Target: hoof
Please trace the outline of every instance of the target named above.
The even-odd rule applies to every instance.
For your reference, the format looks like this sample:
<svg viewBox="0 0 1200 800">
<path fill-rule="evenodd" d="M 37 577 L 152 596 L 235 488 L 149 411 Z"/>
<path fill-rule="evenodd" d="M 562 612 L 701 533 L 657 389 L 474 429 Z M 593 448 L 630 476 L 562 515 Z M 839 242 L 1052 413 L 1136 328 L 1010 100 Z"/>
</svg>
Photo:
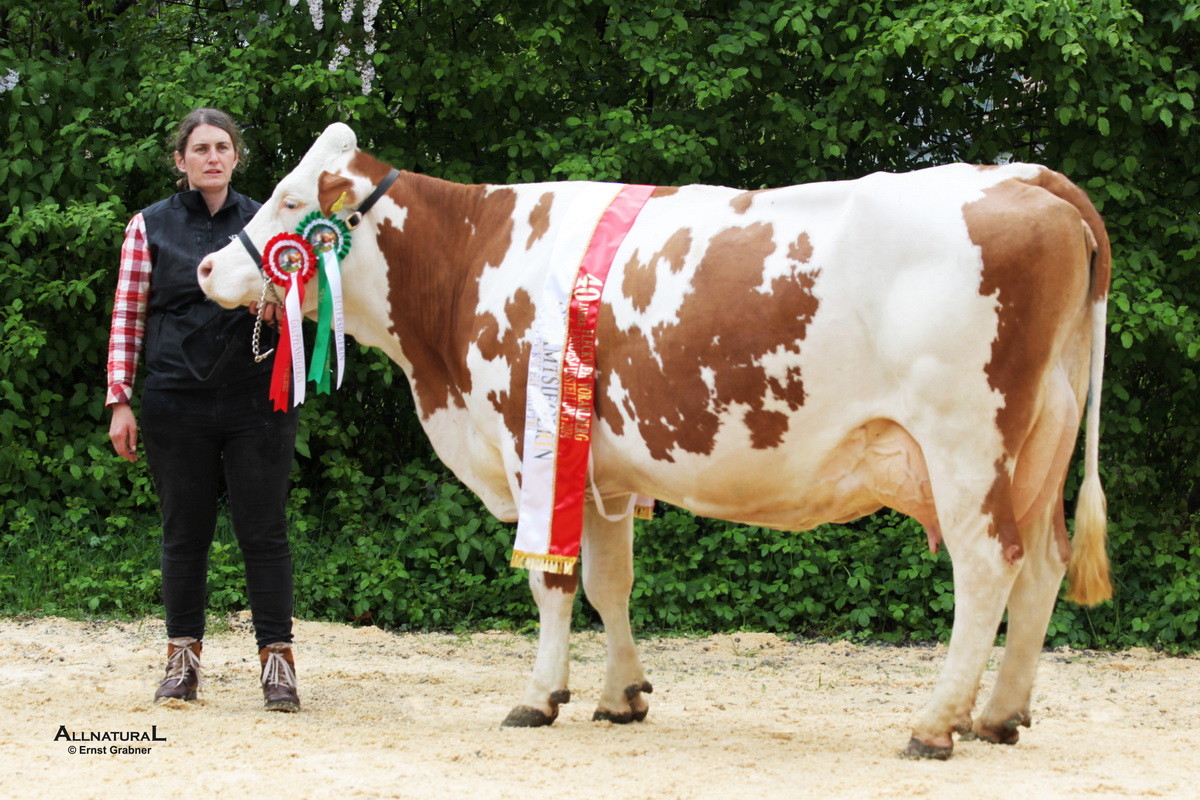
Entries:
<svg viewBox="0 0 1200 800">
<path fill-rule="evenodd" d="M 947 760 L 951 757 L 953 750 L 953 745 L 943 746 L 931 745 L 921 741 L 917 737 L 912 737 L 906 748 L 900 753 L 901 757 L 913 759 Z"/>
<path fill-rule="evenodd" d="M 650 682 L 644 681 L 640 684 L 632 684 L 627 687 L 624 692 L 625 696 L 628 701 L 632 701 L 639 695 L 643 693 L 650 694 L 654 691 Z"/>
<path fill-rule="evenodd" d="M 975 728 L 974 733 L 977 738 L 995 744 L 1014 745 L 1018 743 L 1020 738 L 1020 733 L 1018 729 L 1021 726 L 1030 727 L 1030 722 L 1027 717 L 1010 719 L 1000 729 L 992 729 L 981 726 Z"/>
<path fill-rule="evenodd" d="M 635 712 L 633 711 L 618 713 L 597 709 L 593 715 L 593 721 L 605 721 L 617 724 L 628 724 L 634 722 L 643 722 L 648 713 L 648 709 Z"/>
<path fill-rule="evenodd" d="M 624 691 L 625 698 L 631 705 L 631 710 L 623 712 L 614 712 L 603 709 L 597 709 L 593 715 L 593 721 L 606 721 L 618 724 L 625 724 L 644 721 L 648 713 L 648 708 L 632 709 L 632 702 L 642 694 L 649 694 L 653 692 L 653 686 L 648 682 L 630 684 Z"/>
<path fill-rule="evenodd" d="M 993 728 L 981 723 L 974 727 L 974 734 L 985 741 L 989 741 L 995 745 L 1014 745 L 1021 740 L 1021 732 L 1017 729 L 1023 726 L 1027 728 L 1033 724 L 1033 719 L 1027 710 L 1008 718 L 999 727 Z"/>
<path fill-rule="evenodd" d="M 527 706 L 517 706 L 512 709 L 502 723 L 502 727 L 541 727 L 551 725 L 557 717 L 557 708 L 552 715 L 548 715 L 538 709 Z"/>
<path fill-rule="evenodd" d="M 548 715 L 539 709 L 528 706 L 517 706 L 513 708 L 502 723 L 502 727 L 542 727 L 551 725 L 557 718 L 560 706 L 570 702 L 570 690 L 561 690 L 552 693 L 549 698 L 552 712 Z"/>
</svg>

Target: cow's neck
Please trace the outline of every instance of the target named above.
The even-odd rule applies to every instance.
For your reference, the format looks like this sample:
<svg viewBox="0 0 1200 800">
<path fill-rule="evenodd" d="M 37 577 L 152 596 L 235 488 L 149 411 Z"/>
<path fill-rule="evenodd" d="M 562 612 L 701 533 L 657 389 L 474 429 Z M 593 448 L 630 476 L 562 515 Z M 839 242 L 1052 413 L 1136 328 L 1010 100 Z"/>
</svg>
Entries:
<svg viewBox="0 0 1200 800">
<path fill-rule="evenodd" d="M 468 348 L 474 337 L 479 278 L 486 264 L 500 264 L 511 242 L 513 201 L 511 191 L 491 191 L 485 186 L 466 186 L 404 171 L 386 195 L 395 205 L 383 204 L 374 220 L 380 252 L 386 265 L 389 339 L 397 343 L 402 354 L 389 353 L 408 373 L 422 418 L 427 418 L 441 409 L 464 405 L 463 397 L 472 387 L 466 361 Z M 390 168 L 363 155 L 350 168 L 379 182 Z"/>
</svg>

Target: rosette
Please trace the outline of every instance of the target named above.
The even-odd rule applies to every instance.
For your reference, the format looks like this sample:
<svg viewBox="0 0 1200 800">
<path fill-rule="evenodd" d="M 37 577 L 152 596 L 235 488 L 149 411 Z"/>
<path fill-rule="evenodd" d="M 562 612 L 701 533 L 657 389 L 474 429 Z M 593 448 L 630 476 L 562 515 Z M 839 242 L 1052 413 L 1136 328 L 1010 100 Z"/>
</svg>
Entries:
<svg viewBox="0 0 1200 800">
<path fill-rule="evenodd" d="M 295 233 L 279 233 L 268 242 L 263 252 L 263 260 L 262 264 L 264 273 L 272 282 L 281 287 L 287 288 L 292 286 L 295 278 L 302 285 L 312 278 L 316 271 L 317 260 L 313 248 L 305 238 Z"/>
</svg>

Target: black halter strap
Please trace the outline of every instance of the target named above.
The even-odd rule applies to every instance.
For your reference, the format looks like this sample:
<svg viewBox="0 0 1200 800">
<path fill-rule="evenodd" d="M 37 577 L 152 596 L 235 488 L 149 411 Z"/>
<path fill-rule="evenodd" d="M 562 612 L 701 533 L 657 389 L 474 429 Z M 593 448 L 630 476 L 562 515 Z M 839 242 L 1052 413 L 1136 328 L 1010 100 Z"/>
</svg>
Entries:
<svg viewBox="0 0 1200 800">
<path fill-rule="evenodd" d="M 262 257 L 258 249 L 243 229 L 237 233 L 237 237 L 242 243 L 254 261 L 256 267 L 261 267 L 262 261 Z"/>
<path fill-rule="evenodd" d="M 356 211 L 350 214 L 345 221 L 347 228 L 353 231 L 361 222 L 363 217 L 373 206 L 376 202 L 384 196 L 400 174 L 398 169 L 392 168 L 387 175 L 359 207 Z"/>
</svg>

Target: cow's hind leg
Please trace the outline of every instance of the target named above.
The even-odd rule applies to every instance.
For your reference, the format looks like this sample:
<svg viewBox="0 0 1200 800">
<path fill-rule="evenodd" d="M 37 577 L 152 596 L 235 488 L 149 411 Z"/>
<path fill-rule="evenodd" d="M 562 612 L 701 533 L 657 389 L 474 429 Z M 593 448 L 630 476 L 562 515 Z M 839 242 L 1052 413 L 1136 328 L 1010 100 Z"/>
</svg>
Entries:
<svg viewBox="0 0 1200 800">
<path fill-rule="evenodd" d="M 647 681 L 634 644 L 629 617 L 629 599 L 633 582 L 633 514 L 617 521 L 605 520 L 589 502 L 585 515 L 582 561 L 584 586 L 587 599 L 600 615 L 605 627 L 607 646 L 607 664 L 605 686 L 593 719 L 624 723 L 644 720 L 648 710 L 647 694 L 653 690 Z"/>
<path fill-rule="evenodd" d="M 955 492 L 949 482 L 934 486 L 946 545 L 952 557 L 955 594 L 954 622 L 947 657 L 931 699 L 915 718 L 911 741 L 902 754 L 908 757 L 946 759 L 953 751 L 953 733 L 969 731 L 976 695 L 1019 564 L 1019 544 L 1014 548 L 1016 529 L 1006 476 L 999 475 L 985 499 L 966 491 Z M 950 502 L 943 500 L 948 495 L 955 498 Z"/>
<path fill-rule="evenodd" d="M 1029 727 L 1031 721 L 1029 705 L 1037 662 L 1044 642 L 1045 634 L 1066 567 L 1052 532 L 1051 518 L 1056 517 L 1052 526 L 1064 525 L 1060 503 L 1058 508 L 1046 510 L 1036 524 L 1022 527 L 1022 533 L 1029 547 L 1009 600 L 1005 653 L 992 695 L 986 708 L 975 724 L 974 731 L 980 738 L 997 743 L 1014 744 L 1019 740 L 1018 726 Z"/>
<path fill-rule="evenodd" d="M 1018 514 L 1021 540 L 1025 549 L 1025 556 L 1008 602 L 1008 619 L 1005 654 L 990 701 L 973 729 L 979 737 L 997 743 L 1015 744 L 1019 738 L 1018 727 L 1031 725 L 1029 704 L 1038 659 L 1070 553 L 1063 507 L 1063 487 L 1078 428 L 1079 412 L 1064 372 L 1057 369 L 1035 428 L 1022 448 L 1014 481 L 1014 504 Z"/>
<path fill-rule="evenodd" d="M 568 685 L 569 671 L 569 639 L 572 611 L 578 584 L 576 575 L 559 575 L 537 571 L 530 571 L 530 585 L 538 608 L 540 626 L 537 657 L 532 675 L 521 704 L 513 708 L 502 725 L 512 727 L 535 727 L 549 725 L 558 717 L 559 706 L 570 701 Z"/>
</svg>

